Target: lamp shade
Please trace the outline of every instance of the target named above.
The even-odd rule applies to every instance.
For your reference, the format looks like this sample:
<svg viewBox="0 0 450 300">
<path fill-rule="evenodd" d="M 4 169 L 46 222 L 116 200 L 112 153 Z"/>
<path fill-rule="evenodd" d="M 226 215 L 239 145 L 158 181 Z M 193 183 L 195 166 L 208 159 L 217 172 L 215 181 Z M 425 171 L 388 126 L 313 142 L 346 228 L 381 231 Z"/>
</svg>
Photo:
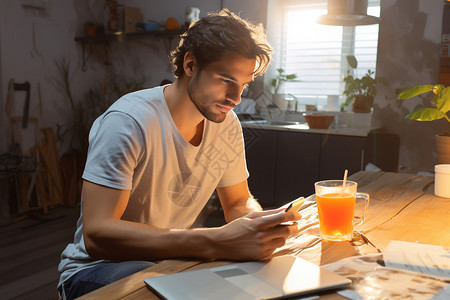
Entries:
<svg viewBox="0 0 450 300">
<path fill-rule="evenodd" d="M 327 4 L 328 13 L 319 17 L 317 21 L 320 24 L 326 25 L 345 26 L 352 26 L 367 25 L 376 24 L 380 23 L 381 19 L 373 16 L 367 15 L 368 0 L 328 0 L 328 6 Z"/>
</svg>

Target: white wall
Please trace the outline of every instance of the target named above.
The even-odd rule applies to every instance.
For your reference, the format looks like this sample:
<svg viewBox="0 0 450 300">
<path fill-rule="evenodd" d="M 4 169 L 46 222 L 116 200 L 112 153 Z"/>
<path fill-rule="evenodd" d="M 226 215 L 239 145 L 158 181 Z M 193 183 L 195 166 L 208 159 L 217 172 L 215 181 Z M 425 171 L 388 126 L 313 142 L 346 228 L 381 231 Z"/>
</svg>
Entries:
<svg viewBox="0 0 450 300">
<path fill-rule="evenodd" d="M 381 15 L 382 21 L 380 25 L 377 67 L 377 76 L 384 78 L 385 84 L 378 84 L 373 117 L 373 124 L 383 127 L 388 131 L 399 135 L 401 140 L 399 163 L 409 171 L 414 172 L 423 170 L 432 172 L 434 167 L 437 162 L 434 135 L 444 130 L 449 125 L 443 120 L 428 122 L 420 122 L 403 119 L 407 114 L 420 107 L 430 107 L 430 102 L 424 98 L 418 98 L 400 101 L 395 100 L 398 90 L 415 85 L 438 83 L 439 71 L 439 51 L 441 36 L 443 6 L 445 1 L 437 0 L 381 0 Z"/>
<path fill-rule="evenodd" d="M 90 20 L 106 24 L 108 13 L 102 0 L 48 0 L 48 9 L 39 9 L 22 6 L 22 0 L 0 0 L 0 109 L 0 153 L 4 153 L 9 147 L 10 135 L 7 130 L 9 126 L 4 114 L 5 101 L 8 89 L 8 82 L 12 79 L 19 83 L 27 81 L 31 83 L 31 95 L 30 116 L 39 117 L 40 127 L 52 127 L 56 130 L 57 124 L 61 125 L 65 123 L 70 112 L 69 103 L 59 90 L 56 82 L 60 79 L 55 62 L 65 58 L 71 63 L 71 81 L 74 95 L 77 101 L 81 101 L 88 89 L 104 82 L 106 69 L 103 63 L 105 59 L 101 57 L 97 47 L 96 54 L 89 58 L 86 72 L 81 71 L 82 49 L 81 44 L 74 41 L 74 37 L 83 35 L 83 23 Z M 159 84 L 162 79 L 172 79 L 169 66 L 165 44 L 162 40 L 148 39 L 123 43 L 115 42 L 110 43 L 110 60 L 113 64 L 110 67 L 117 76 L 124 76 L 128 79 L 144 79 L 145 85 L 149 87 Z M 237 13 L 241 11 L 241 16 L 257 22 L 263 22 L 266 18 L 266 1 L 254 0 L 166 0 L 162 1 L 136 0 L 118 0 L 121 4 L 140 8 L 145 20 L 154 20 L 164 23 L 168 17 L 174 17 L 180 24 L 184 22 L 184 14 L 186 6 L 194 6 L 200 8 L 202 17 L 210 11 L 219 11 L 222 5 Z M 15 114 L 20 116 L 22 112 L 24 95 L 15 92 Z M 40 105 L 37 90 L 38 83 L 40 87 L 42 103 Z M 177 45 L 175 40 L 169 47 L 173 49 Z M 30 147 L 35 142 L 29 141 Z M 30 133 L 24 132 L 27 138 Z"/>
<path fill-rule="evenodd" d="M 81 31 L 82 22 L 76 8 L 80 1 L 49 1 L 49 7 L 45 10 L 21 6 L 22 1 L 4 0 L 0 2 L 1 33 L 0 31 L 2 87 L 2 115 L 4 111 L 5 100 L 8 90 L 8 84 L 11 79 L 19 83 L 30 82 L 31 88 L 30 116 L 39 117 L 40 128 L 50 126 L 56 128 L 57 123 L 62 124 L 66 119 L 67 103 L 58 90 L 55 82 L 58 77 L 55 61 L 65 58 L 69 60 L 72 66 L 73 74 L 72 80 L 75 93 L 84 90 L 92 80 L 91 76 L 96 77 L 100 73 L 97 67 L 83 75 L 79 70 L 81 53 L 80 46 L 75 43 L 74 38 L 77 33 Z M 22 116 L 24 97 L 23 93 L 15 92 L 14 115 Z M 10 139 L 9 132 L 2 130 L 3 140 L 1 147 L 2 152 L 7 150 Z M 6 129 L 10 126 L 5 117 L 2 129 Z M 41 104 L 38 94 L 38 84 L 41 91 Z"/>
</svg>

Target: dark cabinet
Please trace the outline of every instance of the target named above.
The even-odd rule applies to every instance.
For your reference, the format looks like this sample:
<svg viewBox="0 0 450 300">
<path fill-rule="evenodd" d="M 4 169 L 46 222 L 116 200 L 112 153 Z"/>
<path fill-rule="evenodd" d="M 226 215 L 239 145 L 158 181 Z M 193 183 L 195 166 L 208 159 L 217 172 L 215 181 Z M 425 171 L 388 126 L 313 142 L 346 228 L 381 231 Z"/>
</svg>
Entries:
<svg viewBox="0 0 450 300">
<path fill-rule="evenodd" d="M 319 180 L 338 179 L 344 178 L 343 177 L 346 168 L 349 176 L 361 170 L 362 170 L 362 162 L 365 137 L 353 136 L 331 135 L 321 135 L 320 165 L 319 174 Z"/>
<path fill-rule="evenodd" d="M 264 208 L 279 206 L 300 196 L 308 196 L 314 193 L 314 183 L 319 180 L 334 179 L 341 179 L 346 168 L 350 175 L 361 170 L 365 137 L 322 134 L 244 127 L 243 130 L 245 142 L 247 165 L 250 176 L 248 180 L 250 191 Z"/>
<path fill-rule="evenodd" d="M 248 183 L 250 191 L 254 197 L 258 200 L 263 207 L 269 207 L 273 205 L 274 201 L 275 162 L 276 158 L 276 152 L 277 140 L 276 131 L 250 128 L 243 128 L 243 132 L 245 144 L 246 158 L 247 166 L 249 173 Z"/>
<path fill-rule="evenodd" d="M 277 139 L 276 174 L 274 183 L 275 187 L 274 205 L 286 203 L 300 196 L 306 197 L 314 193 L 314 183 L 319 179 L 319 169 L 320 135 L 297 132 L 277 131 Z"/>
</svg>

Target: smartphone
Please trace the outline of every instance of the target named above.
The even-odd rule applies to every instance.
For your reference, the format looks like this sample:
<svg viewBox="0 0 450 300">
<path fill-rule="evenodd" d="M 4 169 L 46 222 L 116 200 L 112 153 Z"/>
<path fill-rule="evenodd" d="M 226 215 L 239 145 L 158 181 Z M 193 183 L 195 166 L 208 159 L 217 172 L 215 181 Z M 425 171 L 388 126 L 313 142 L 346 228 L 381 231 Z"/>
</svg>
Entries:
<svg viewBox="0 0 450 300">
<path fill-rule="evenodd" d="M 289 212 L 290 211 L 298 211 L 303 204 L 305 200 L 304 197 L 301 197 L 291 202 L 287 208 L 285 209 L 285 213 Z M 289 222 L 284 222 L 280 224 L 281 226 L 292 225 L 297 224 L 297 221 L 287 221 Z"/>
<path fill-rule="evenodd" d="M 301 197 L 291 202 L 287 208 L 286 207 L 285 212 L 292 211 L 298 211 L 303 204 L 305 200 L 304 197 Z"/>
</svg>

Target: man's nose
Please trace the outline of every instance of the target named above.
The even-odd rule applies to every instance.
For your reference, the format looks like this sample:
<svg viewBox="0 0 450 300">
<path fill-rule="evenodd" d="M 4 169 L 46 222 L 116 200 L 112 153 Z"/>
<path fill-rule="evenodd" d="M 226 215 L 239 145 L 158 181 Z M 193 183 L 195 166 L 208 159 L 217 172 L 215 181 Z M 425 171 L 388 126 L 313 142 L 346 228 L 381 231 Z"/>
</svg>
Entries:
<svg viewBox="0 0 450 300">
<path fill-rule="evenodd" d="M 231 101 L 236 105 L 238 105 L 241 101 L 241 95 L 243 91 L 243 88 L 235 88 L 231 90 L 227 93 L 227 100 Z"/>
</svg>

